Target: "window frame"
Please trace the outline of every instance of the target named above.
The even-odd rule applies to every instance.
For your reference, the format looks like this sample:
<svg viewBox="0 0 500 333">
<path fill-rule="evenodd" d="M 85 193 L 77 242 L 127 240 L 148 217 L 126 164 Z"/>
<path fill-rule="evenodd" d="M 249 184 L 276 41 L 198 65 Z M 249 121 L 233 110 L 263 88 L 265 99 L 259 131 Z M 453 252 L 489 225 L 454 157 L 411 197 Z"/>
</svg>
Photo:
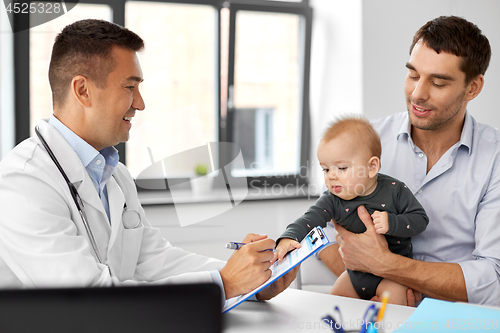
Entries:
<svg viewBox="0 0 500 333">
<path fill-rule="evenodd" d="M 312 9 L 309 5 L 309 1 L 293 2 L 262 0 L 147 0 L 147 2 L 156 2 L 206 5 L 213 6 L 217 11 L 217 65 L 215 78 L 217 91 L 216 101 L 218 116 L 218 136 L 219 142 L 228 142 L 232 136 L 231 126 L 220 125 L 227 120 L 222 118 L 221 107 L 221 33 L 221 10 L 228 7 L 230 11 L 230 19 L 228 73 L 227 88 L 234 84 L 234 67 L 235 25 L 236 13 L 240 10 L 297 14 L 304 16 L 303 44 L 301 48 L 303 58 L 302 71 L 302 91 L 299 164 L 299 173 L 294 175 L 282 176 L 246 177 L 248 186 L 256 182 L 262 186 L 271 186 L 275 184 L 301 186 L 308 184 L 308 178 L 300 176 L 300 170 L 308 166 L 311 137 L 310 125 L 309 92 L 310 62 L 312 27 Z M 14 77 L 15 145 L 29 137 L 31 128 L 34 124 L 30 124 L 30 38 L 29 29 L 14 33 L 13 49 L 14 57 Z M 112 22 L 125 27 L 125 8 L 126 0 L 79 0 L 78 3 L 107 5 L 111 8 Z M 14 14 L 14 28 L 29 25 L 29 15 Z M 115 147 L 119 150 L 120 162 L 125 163 L 126 159 L 125 143 L 121 143 Z M 219 152 L 219 162 L 227 158 L 227 152 Z M 144 190 L 143 186 L 138 186 L 138 190 Z M 158 181 L 156 180 L 145 180 L 145 185 L 149 181 Z M 166 188 L 168 191 L 168 183 L 165 179 Z M 177 183 L 184 179 L 176 179 Z M 25 0 L 29 3 L 36 1 Z M 133 0 L 139 2 L 144 0 Z M 225 95 L 229 98 L 229 94 Z"/>
<path fill-rule="evenodd" d="M 236 17 L 238 11 L 250 11 L 274 13 L 280 13 L 302 15 L 304 18 L 303 45 L 298 49 L 303 51 L 302 68 L 302 88 L 301 109 L 299 165 L 299 173 L 280 177 L 274 176 L 247 176 L 247 183 L 249 187 L 256 183 L 265 185 L 260 187 L 278 185 L 285 186 L 290 184 L 297 186 L 308 185 L 308 177 L 301 177 L 300 170 L 306 166 L 309 161 L 310 133 L 309 90 L 310 64 L 310 59 L 312 28 L 312 9 L 308 5 L 308 1 L 304 1 L 300 3 L 293 3 L 273 1 L 233 1 L 229 6 L 230 11 L 229 38 L 228 79 L 227 85 L 228 89 L 234 85 L 235 63 L 236 27 Z M 227 125 L 226 137 L 220 135 L 219 139 L 221 142 L 228 141 L 232 141 L 232 127 Z M 230 107 L 227 108 L 228 119 L 231 117 Z M 228 106 L 230 96 L 228 92 Z"/>
<path fill-rule="evenodd" d="M 36 125 L 30 123 L 30 109 L 31 105 L 30 84 L 30 31 L 28 29 L 14 33 L 14 89 L 15 131 L 15 144 L 18 144 L 31 136 L 31 128 Z M 112 18 L 112 22 L 123 26 L 125 22 L 125 0 L 78 0 L 78 3 L 87 4 L 98 4 L 107 5 L 111 8 Z M 22 26 L 29 26 L 29 15 L 18 14 L 14 14 L 14 30 Z M 121 143 L 114 147 L 118 150 L 121 162 L 125 162 L 125 144 Z M 52 2 L 50 1 L 40 1 L 25 0 L 26 3 L 37 2 Z"/>
</svg>

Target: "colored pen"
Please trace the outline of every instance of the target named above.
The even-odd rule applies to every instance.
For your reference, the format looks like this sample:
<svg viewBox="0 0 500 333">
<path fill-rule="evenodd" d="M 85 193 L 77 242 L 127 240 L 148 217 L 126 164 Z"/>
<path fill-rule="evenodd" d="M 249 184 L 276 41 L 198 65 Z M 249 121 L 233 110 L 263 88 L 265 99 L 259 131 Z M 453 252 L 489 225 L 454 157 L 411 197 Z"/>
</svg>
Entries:
<svg viewBox="0 0 500 333">
<path fill-rule="evenodd" d="M 382 295 L 382 304 L 380 308 L 378 313 L 377 322 L 381 322 L 384 316 L 385 311 L 389 298 L 389 294 L 386 290 Z"/>
<path fill-rule="evenodd" d="M 230 242 L 226 244 L 226 248 L 228 249 L 237 250 L 241 248 L 246 245 L 247 245 L 247 243 L 235 242 Z M 267 251 L 271 251 L 276 252 L 276 250 L 272 249 L 268 249 L 261 252 Z"/>
<path fill-rule="evenodd" d="M 379 308 L 377 317 L 376 322 L 380 324 L 384 316 L 384 315 L 389 298 L 389 294 L 386 290 L 382 295 L 382 299 L 380 308 Z M 367 333 L 377 333 L 378 331 L 378 327 L 380 327 L 376 325 L 372 325 L 369 329 L 368 327 Z"/>
<path fill-rule="evenodd" d="M 334 320 L 331 315 L 328 315 L 324 317 L 323 316 L 322 321 L 327 324 L 328 324 L 331 329 L 336 333 L 345 333 L 345 331 L 342 326 L 342 323 L 339 323 Z"/>
<path fill-rule="evenodd" d="M 228 249 L 237 250 L 246 245 L 246 243 L 236 242 L 230 242 L 226 244 L 226 248 Z"/>
</svg>

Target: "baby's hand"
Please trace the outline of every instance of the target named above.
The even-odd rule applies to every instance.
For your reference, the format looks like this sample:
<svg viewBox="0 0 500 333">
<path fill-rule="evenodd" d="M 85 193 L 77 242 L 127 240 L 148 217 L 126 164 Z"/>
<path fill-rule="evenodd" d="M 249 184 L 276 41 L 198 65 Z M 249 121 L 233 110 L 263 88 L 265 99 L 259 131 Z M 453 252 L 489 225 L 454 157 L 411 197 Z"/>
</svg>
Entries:
<svg viewBox="0 0 500 333">
<path fill-rule="evenodd" d="M 380 212 L 381 211 L 376 211 L 371 215 L 372 217 L 376 232 L 379 234 L 385 234 L 389 230 L 388 213 L 384 211 Z"/>
<path fill-rule="evenodd" d="M 276 260 L 281 261 L 282 261 L 283 257 L 289 252 L 297 248 L 301 247 L 300 243 L 294 240 L 286 238 L 280 240 L 276 249 L 275 258 L 274 256 L 273 264 Z"/>
</svg>

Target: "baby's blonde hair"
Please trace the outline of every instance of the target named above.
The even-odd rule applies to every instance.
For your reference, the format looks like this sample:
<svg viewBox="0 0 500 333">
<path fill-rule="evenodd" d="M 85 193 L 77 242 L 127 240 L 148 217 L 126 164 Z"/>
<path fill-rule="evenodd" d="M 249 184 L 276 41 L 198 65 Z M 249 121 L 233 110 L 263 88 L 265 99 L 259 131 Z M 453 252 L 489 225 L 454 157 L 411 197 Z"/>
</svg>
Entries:
<svg viewBox="0 0 500 333">
<path fill-rule="evenodd" d="M 375 156 L 381 159 L 381 150 L 382 152 L 380 137 L 368 120 L 361 116 L 355 116 L 351 115 L 351 116 L 340 117 L 330 123 L 323 135 L 321 141 L 327 143 L 345 133 L 349 133 L 356 145 L 367 148 L 371 156 Z"/>
</svg>

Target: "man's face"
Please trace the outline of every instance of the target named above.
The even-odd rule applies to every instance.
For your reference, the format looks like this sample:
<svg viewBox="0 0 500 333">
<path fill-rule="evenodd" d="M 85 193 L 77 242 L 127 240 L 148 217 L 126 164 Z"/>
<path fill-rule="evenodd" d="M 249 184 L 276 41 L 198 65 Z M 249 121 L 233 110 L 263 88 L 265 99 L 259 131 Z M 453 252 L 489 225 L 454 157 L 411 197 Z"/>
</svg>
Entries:
<svg viewBox="0 0 500 333">
<path fill-rule="evenodd" d="M 465 83 L 465 73 L 460 70 L 461 58 L 452 54 L 443 52 L 437 53 L 419 40 L 412 51 L 410 60 L 407 64 L 408 72 L 405 81 L 405 91 L 407 106 L 411 123 L 416 128 L 424 130 L 438 130 L 452 123 L 463 119 L 467 103 L 465 96 L 468 87 Z"/>
<path fill-rule="evenodd" d="M 367 151 L 352 143 L 353 139 L 351 134 L 345 133 L 328 142 L 321 141 L 317 150 L 317 157 L 323 170 L 325 183 L 331 193 L 344 200 L 351 200 L 358 196 L 363 196 L 368 194 L 373 190 L 376 185 L 376 181 L 368 176 L 370 171 L 369 164 L 370 155 Z"/>
<path fill-rule="evenodd" d="M 100 89 L 93 85 L 91 90 L 93 94 L 92 99 L 92 105 L 88 112 L 86 131 L 86 141 L 98 150 L 129 140 L 129 132 L 132 125 L 131 122 L 136 110 L 143 110 L 145 105 L 139 90 L 139 85 L 143 79 L 141 68 L 135 51 L 125 49 L 118 47 L 114 47 L 112 51 L 112 56 L 116 64 L 115 69 L 108 75 L 105 89 Z"/>
</svg>

